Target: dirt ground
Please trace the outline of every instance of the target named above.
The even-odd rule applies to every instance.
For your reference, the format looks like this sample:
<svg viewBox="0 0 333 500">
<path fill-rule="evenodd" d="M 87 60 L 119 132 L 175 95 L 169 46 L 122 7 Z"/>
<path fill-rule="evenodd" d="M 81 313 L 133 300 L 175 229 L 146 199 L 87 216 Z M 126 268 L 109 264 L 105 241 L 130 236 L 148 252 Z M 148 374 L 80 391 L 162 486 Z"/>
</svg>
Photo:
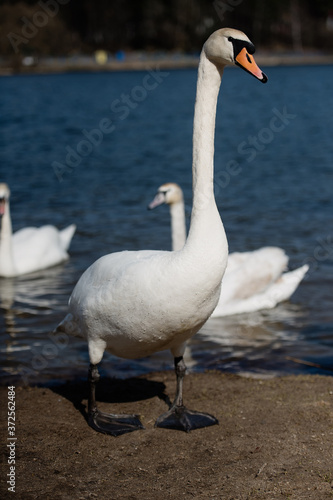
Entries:
<svg viewBox="0 0 333 500">
<path fill-rule="evenodd" d="M 59 500 L 101 499 L 156 500 L 173 499 L 250 500 L 263 499 L 318 500 L 333 499 L 333 378 L 321 376 L 291 376 L 268 380 L 248 379 L 217 372 L 187 375 L 184 386 L 185 402 L 189 408 L 213 413 L 219 420 L 219 425 L 186 433 L 179 431 L 154 428 L 154 420 L 167 409 L 167 396 L 173 398 L 175 387 L 174 372 L 161 372 L 125 381 L 102 379 L 98 387 L 97 394 L 101 409 L 107 412 L 138 413 L 146 429 L 115 437 L 99 434 L 89 427 L 86 420 L 87 389 L 85 381 L 49 388 L 16 387 L 15 494 L 8 491 L 6 482 L 9 471 L 7 441 L 7 387 L 1 387 L 1 432 L 4 451 L 1 468 L 1 498 Z"/>
</svg>

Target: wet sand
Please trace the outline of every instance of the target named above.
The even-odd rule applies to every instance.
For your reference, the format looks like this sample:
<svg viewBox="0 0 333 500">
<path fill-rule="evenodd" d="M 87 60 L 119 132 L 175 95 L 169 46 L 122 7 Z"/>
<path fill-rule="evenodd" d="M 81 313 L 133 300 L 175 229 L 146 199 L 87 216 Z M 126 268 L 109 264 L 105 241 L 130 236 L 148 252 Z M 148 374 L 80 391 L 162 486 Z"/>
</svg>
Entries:
<svg viewBox="0 0 333 500">
<path fill-rule="evenodd" d="M 95 498 L 104 499 L 174 499 L 182 498 L 234 500 L 260 499 L 323 500 L 333 499 L 333 378 L 322 376 L 290 376 L 267 380 L 249 379 L 217 372 L 187 375 L 185 381 L 185 402 L 189 408 L 213 413 L 219 420 L 219 425 L 186 433 L 178 431 L 154 428 L 155 419 L 167 409 L 168 396 L 172 399 L 175 388 L 174 372 L 161 372 L 123 381 L 102 378 L 97 391 L 100 408 L 107 412 L 138 413 L 146 429 L 115 437 L 97 433 L 88 426 L 86 421 L 87 389 L 85 380 L 51 387 L 16 387 L 16 484 L 15 495 L 7 491 L 6 475 L 9 471 L 7 450 L 2 460 L 1 487 L 1 498 L 66 500 Z M 2 444 L 7 442 L 7 387 L 1 387 L 1 414 Z"/>
</svg>

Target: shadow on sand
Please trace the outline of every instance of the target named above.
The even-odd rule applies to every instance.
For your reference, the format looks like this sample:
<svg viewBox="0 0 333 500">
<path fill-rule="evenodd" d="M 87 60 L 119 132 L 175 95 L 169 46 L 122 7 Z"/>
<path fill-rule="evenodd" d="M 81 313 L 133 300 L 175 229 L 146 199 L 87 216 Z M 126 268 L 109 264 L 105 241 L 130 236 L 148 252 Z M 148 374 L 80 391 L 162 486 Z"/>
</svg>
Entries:
<svg viewBox="0 0 333 500">
<path fill-rule="evenodd" d="M 124 380 L 106 377 L 102 377 L 96 387 L 96 395 L 97 403 L 109 403 L 111 408 L 107 411 L 113 412 L 112 404 L 133 402 L 145 400 L 157 397 L 166 403 L 169 408 L 172 405 L 168 395 L 165 394 L 165 384 L 161 382 L 157 382 L 137 377 Z M 70 401 L 73 405 L 82 415 L 88 423 L 87 403 L 88 393 L 88 382 L 84 380 L 72 382 L 50 387 L 53 392 Z"/>
</svg>

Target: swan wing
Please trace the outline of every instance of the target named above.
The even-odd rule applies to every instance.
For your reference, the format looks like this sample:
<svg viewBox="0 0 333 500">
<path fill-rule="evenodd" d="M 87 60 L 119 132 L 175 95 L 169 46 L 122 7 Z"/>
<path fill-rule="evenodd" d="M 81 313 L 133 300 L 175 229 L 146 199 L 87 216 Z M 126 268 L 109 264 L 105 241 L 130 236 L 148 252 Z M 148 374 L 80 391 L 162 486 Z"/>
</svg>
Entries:
<svg viewBox="0 0 333 500">
<path fill-rule="evenodd" d="M 301 267 L 283 274 L 277 281 L 273 283 L 263 292 L 254 295 L 248 298 L 240 300 L 233 300 L 228 303 L 219 303 L 211 317 L 222 317 L 237 314 L 248 313 L 266 309 L 272 309 L 278 304 L 290 298 L 297 288 L 304 277 L 309 268 L 308 264 Z"/>
<path fill-rule="evenodd" d="M 230 254 L 228 260 L 228 265 L 222 283 L 222 294 L 220 300 L 224 303 L 236 300 L 244 300 L 264 291 L 281 276 L 282 272 L 286 269 L 288 262 L 288 258 L 283 249 L 276 247 L 263 247 L 263 248 L 250 252 Z"/>
<path fill-rule="evenodd" d="M 67 252 L 64 250 L 59 232 L 54 226 L 48 225 L 39 228 L 24 228 L 13 235 L 13 252 L 15 265 L 19 274 L 25 274 L 56 265 L 66 260 L 68 256 Z"/>
</svg>

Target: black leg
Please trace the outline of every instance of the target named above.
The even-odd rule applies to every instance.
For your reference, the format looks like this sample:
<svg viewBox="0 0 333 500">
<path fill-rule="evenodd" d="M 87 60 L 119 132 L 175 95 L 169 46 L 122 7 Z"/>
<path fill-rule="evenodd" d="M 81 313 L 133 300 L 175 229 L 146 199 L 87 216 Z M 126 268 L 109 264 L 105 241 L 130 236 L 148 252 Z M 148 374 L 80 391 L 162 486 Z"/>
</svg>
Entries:
<svg viewBox="0 0 333 500">
<path fill-rule="evenodd" d="M 88 407 L 88 411 L 89 415 L 97 411 L 97 407 L 96 403 L 95 392 L 96 383 L 100 380 L 100 377 L 97 366 L 95 365 L 90 364 L 89 370 L 88 372 L 89 392 Z"/>
<path fill-rule="evenodd" d="M 186 370 L 186 366 L 182 357 L 177 357 L 174 359 L 175 363 L 175 369 L 177 380 L 176 396 L 171 408 L 157 419 L 155 426 L 160 427 L 181 430 L 188 432 L 192 430 L 218 424 L 218 420 L 213 416 L 209 414 L 190 410 L 183 405 L 183 381 Z"/>
<path fill-rule="evenodd" d="M 96 383 L 99 381 L 100 377 L 98 370 L 97 365 L 90 364 L 88 375 L 89 388 L 88 409 L 88 422 L 91 427 L 97 431 L 105 434 L 109 434 L 113 436 L 116 436 L 144 428 L 137 415 L 114 415 L 101 412 L 97 409 L 95 394 Z"/>
</svg>

